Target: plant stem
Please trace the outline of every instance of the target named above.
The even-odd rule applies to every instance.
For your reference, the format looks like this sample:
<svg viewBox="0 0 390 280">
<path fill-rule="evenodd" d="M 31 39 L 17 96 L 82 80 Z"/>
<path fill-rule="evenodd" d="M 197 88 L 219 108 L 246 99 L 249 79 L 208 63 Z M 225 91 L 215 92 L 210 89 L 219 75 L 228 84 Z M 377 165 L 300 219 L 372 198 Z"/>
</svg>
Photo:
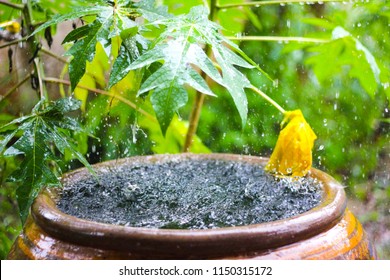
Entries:
<svg viewBox="0 0 390 280">
<path fill-rule="evenodd" d="M 202 0 L 204 6 L 208 8 L 209 10 L 210 8 L 210 7 L 208 3 L 208 0 Z"/>
<path fill-rule="evenodd" d="M 22 0 L 23 6 L 22 12 L 24 20 L 26 24 L 27 46 L 27 55 L 33 56 L 29 59 L 33 61 L 34 71 L 38 78 L 38 86 L 39 84 L 38 94 L 41 98 L 45 97 L 45 104 L 49 103 L 47 90 L 43 82 L 44 76 L 44 68 L 42 63 L 39 57 L 39 41 L 36 35 L 31 36 L 34 30 L 34 26 L 32 14 L 32 10 L 31 1 L 27 0 Z"/>
<path fill-rule="evenodd" d="M 186 135 L 185 142 L 183 148 L 183 152 L 189 152 L 193 141 L 193 138 L 196 133 L 197 127 L 199 122 L 201 110 L 204 102 L 205 95 L 202 93 L 197 91 L 196 93 L 194 102 L 190 117 L 188 130 Z M 206 76 L 203 72 L 202 74 L 202 78 L 205 78 Z"/>
<path fill-rule="evenodd" d="M 43 47 L 39 50 L 46 54 L 66 64 L 70 63 L 69 62 L 68 60 L 56 54 L 44 47 Z"/>
<path fill-rule="evenodd" d="M 241 41 L 284 41 L 289 42 L 293 41 L 294 42 L 299 42 L 320 43 L 326 43 L 331 41 L 328 39 L 316 38 L 296 37 L 291 37 L 271 36 L 245 36 L 239 37 L 231 36 L 227 36 L 228 39 L 234 41 L 234 40 Z"/>
<path fill-rule="evenodd" d="M 35 70 L 36 68 L 38 78 L 39 88 L 40 97 L 41 99 L 45 98 L 47 101 L 48 103 L 48 97 L 47 93 L 45 89 L 44 81 L 44 71 L 43 66 L 40 61 L 40 58 L 38 57 L 37 56 L 34 60 Z"/>
<path fill-rule="evenodd" d="M 22 10 L 24 9 L 24 5 L 17 4 L 4 1 L 5 0 L 0 0 L 0 5 L 3 5 L 13 8 L 13 9 Z"/>
<path fill-rule="evenodd" d="M 278 104 L 266 94 L 259 89 L 253 86 L 251 86 L 250 89 L 251 89 L 258 94 L 263 98 L 266 100 L 271 104 L 283 114 L 285 114 L 286 111 Z"/>
<path fill-rule="evenodd" d="M 198 91 L 196 93 L 194 102 L 189 120 L 189 125 L 186 136 L 183 148 L 183 152 L 189 152 L 193 141 L 193 138 L 196 133 L 199 121 L 201 111 L 204 101 L 205 95 Z M 213 21 L 217 4 L 217 0 L 211 0 L 209 10 L 210 10 L 209 19 Z M 211 50 L 208 44 L 205 48 L 205 52 L 209 57 Z M 201 75 L 204 80 L 207 76 L 203 71 Z"/>
<path fill-rule="evenodd" d="M 0 45 L 0 49 L 5 48 L 9 46 L 17 44 L 26 40 L 27 40 L 28 37 L 24 37 L 13 41 L 11 41 L 7 43 Z"/>
<path fill-rule="evenodd" d="M 224 9 L 240 7 L 247 6 L 254 6 L 256 7 L 270 5 L 290 4 L 295 3 L 311 3 L 338 2 L 345 2 L 345 0 L 317 0 L 313 1 L 295 0 L 275 0 L 267 1 L 269 0 L 265 1 L 256 1 L 240 3 L 232 4 L 228 4 L 218 5 L 217 8 L 220 9 Z"/>
<path fill-rule="evenodd" d="M 157 119 L 152 115 L 137 106 L 137 105 L 123 97 L 103 90 L 92 88 L 78 84 L 76 87 L 82 89 L 89 91 L 94 92 L 98 94 L 109 96 L 118 100 L 129 106 L 140 113 L 147 117 L 150 120 L 156 123 L 157 123 Z M 49 83 L 61 84 L 69 86 L 71 85 L 70 81 L 66 80 L 59 79 L 51 77 L 46 77 L 45 79 L 44 77 L 44 82 Z"/>
<path fill-rule="evenodd" d="M 7 92 L 4 95 L 0 96 L 0 102 L 7 98 L 10 95 L 14 92 L 15 92 L 17 88 L 18 88 L 24 83 L 31 77 L 31 74 L 29 74 L 27 75 L 15 85 Z"/>
</svg>

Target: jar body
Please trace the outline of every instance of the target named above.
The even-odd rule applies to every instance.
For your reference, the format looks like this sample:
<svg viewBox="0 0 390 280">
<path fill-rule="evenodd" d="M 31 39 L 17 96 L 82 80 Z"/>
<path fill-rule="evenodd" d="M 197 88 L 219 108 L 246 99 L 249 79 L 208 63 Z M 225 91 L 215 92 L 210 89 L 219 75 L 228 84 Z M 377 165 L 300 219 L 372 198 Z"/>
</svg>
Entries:
<svg viewBox="0 0 390 280">
<path fill-rule="evenodd" d="M 99 223 L 80 219 L 61 212 L 55 205 L 56 193 L 45 190 L 39 195 L 33 205 L 29 216 L 22 232 L 13 245 L 8 257 L 10 259 L 376 259 L 376 253 L 361 225 L 354 215 L 345 207 L 346 203 L 344 190 L 334 179 L 322 172 L 312 169 L 312 176 L 323 182 L 324 188 L 324 196 L 320 205 L 305 213 L 284 220 L 254 225 L 205 230 L 179 230 L 135 228 Z M 182 154 L 183 155 L 137 157 L 96 165 L 95 169 L 106 168 L 112 164 L 134 165 L 140 162 L 153 164 L 160 161 L 197 158 L 244 161 L 254 164 L 266 165 L 267 159 L 255 157 L 221 154 L 198 155 Z M 83 169 L 64 175 L 68 180 L 79 180 L 88 171 Z"/>
</svg>

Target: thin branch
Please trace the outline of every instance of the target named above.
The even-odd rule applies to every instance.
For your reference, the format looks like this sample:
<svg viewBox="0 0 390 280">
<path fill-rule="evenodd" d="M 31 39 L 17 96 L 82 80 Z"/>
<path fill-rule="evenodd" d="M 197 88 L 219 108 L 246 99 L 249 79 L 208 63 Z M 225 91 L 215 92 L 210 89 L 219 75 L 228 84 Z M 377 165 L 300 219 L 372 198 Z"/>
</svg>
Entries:
<svg viewBox="0 0 390 280">
<path fill-rule="evenodd" d="M 62 62 L 66 64 L 70 63 L 69 62 L 68 60 L 58 55 L 44 47 L 43 46 L 40 50 L 44 53 Z"/>
<path fill-rule="evenodd" d="M 29 74 L 27 75 L 15 85 L 7 92 L 4 95 L 0 96 L 0 101 L 2 101 L 7 98 L 14 92 L 24 83 L 31 77 L 31 74 Z"/>
<path fill-rule="evenodd" d="M 230 40 L 235 41 L 233 40 L 242 41 L 268 41 L 289 42 L 299 42 L 320 43 L 327 43 L 331 41 L 329 39 L 315 38 L 297 37 L 293 37 L 285 36 L 287 37 L 279 36 L 241 36 L 243 37 L 228 36 L 227 38 Z"/>
<path fill-rule="evenodd" d="M 251 86 L 250 89 L 251 89 L 258 94 L 263 98 L 265 99 L 270 103 L 283 114 L 286 112 L 283 108 L 272 99 L 266 94 L 259 89 L 253 86 Z"/>
<path fill-rule="evenodd" d="M 15 40 L 9 42 L 4 44 L 0 45 L 0 49 L 5 48 L 9 46 L 17 44 L 24 41 L 28 39 L 28 37 L 25 37 Z"/>
<path fill-rule="evenodd" d="M 157 121 L 155 117 L 147 112 L 140 108 L 132 102 L 121 96 L 103 90 L 97 89 L 92 88 L 81 85 L 77 85 L 76 87 L 82 89 L 97 93 L 98 94 L 109 96 L 114 98 L 124 103 L 145 116 L 150 120 L 156 123 L 157 123 Z M 71 85 L 70 81 L 66 80 L 57 79 L 57 78 L 48 77 L 43 80 L 48 83 L 52 83 L 61 84 L 69 86 Z"/>
<path fill-rule="evenodd" d="M 224 9 L 240 7 L 247 6 L 253 6 L 257 7 L 269 5 L 279 5 L 297 3 L 305 3 L 303 4 L 310 3 L 314 3 L 335 2 L 345 2 L 345 0 L 317 0 L 313 1 L 295 0 L 273 0 L 270 1 L 266 0 L 268 1 L 256 1 L 240 3 L 231 4 L 227 4 L 217 5 L 218 10 L 219 9 Z M 357 1 L 351 1 L 351 3 L 355 2 Z"/>
<path fill-rule="evenodd" d="M 0 0 L 0 5 L 3 5 L 13 8 L 13 9 L 22 10 L 24 9 L 24 5 L 13 3 L 8 2 L 3 0 Z"/>
</svg>

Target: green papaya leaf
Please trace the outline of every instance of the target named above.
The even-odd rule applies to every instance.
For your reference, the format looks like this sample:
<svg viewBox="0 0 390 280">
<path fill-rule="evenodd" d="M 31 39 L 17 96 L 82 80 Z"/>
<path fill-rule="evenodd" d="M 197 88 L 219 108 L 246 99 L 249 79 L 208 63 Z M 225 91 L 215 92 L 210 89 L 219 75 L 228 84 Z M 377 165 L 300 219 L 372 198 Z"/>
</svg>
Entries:
<svg viewBox="0 0 390 280">
<path fill-rule="evenodd" d="M 123 63 L 120 72 L 115 68 L 116 78 L 111 80 L 110 87 L 117 82 L 128 73 L 133 70 L 150 67 L 154 63 L 162 63 L 162 66 L 151 73 L 143 81 L 138 94 L 140 95 L 153 90 L 151 100 L 163 133 L 164 134 L 176 111 L 186 104 L 188 98 L 183 87 L 187 85 L 202 93 L 213 96 L 214 94 L 197 70 L 201 70 L 210 78 L 221 85 L 227 88 L 235 103 L 242 120 L 242 125 L 245 125 L 247 117 L 247 100 L 244 89 L 251 86 L 249 80 L 235 67 L 254 68 L 260 68 L 239 50 L 238 46 L 224 38 L 219 32 L 220 26 L 208 19 L 208 10 L 202 6 L 197 6 L 192 8 L 187 15 L 159 19 L 158 23 L 166 28 L 154 42 L 153 48 L 146 51 L 130 64 Z M 209 45 L 219 65 L 215 65 L 202 48 L 204 44 Z M 122 57 L 117 57 L 122 62 Z M 228 46 L 232 47 L 232 51 Z"/>
<path fill-rule="evenodd" d="M 110 88 L 114 85 L 120 81 L 127 75 L 129 71 L 123 71 L 126 69 L 137 59 L 144 50 L 147 45 L 142 36 L 135 34 L 134 35 L 123 39 L 119 50 L 119 54 L 115 61 L 110 74 L 110 80 L 109 78 L 108 88 Z"/>
<path fill-rule="evenodd" d="M 88 25 L 84 25 L 80 27 L 75 29 L 69 33 L 67 35 L 62 42 L 62 44 L 75 41 L 88 35 L 88 34 L 90 30 L 90 26 Z"/>
<path fill-rule="evenodd" d="M 308 50 L 314 54 L 305 61 L 307 64 L 312 65 L 314 71 L 319 81 L 322 82 L 333 77 L 335 73 L 348 69 L 348 73 L 349 77 L 357 79 L 365 91 L 372 97 L 374 97 L 380 83 L 380 69 L 373 55 L 360 41 L 343 28 L 339 26 L 332 30 L 332 39 L 329 43 L 325 43 L 321 45 L 310 47 Z M 346 66 L 351 66 L 348 68 L 344 67 Z"/>
<path fill-rule="evenodd" d="M 5 156 L 10 156 L 23 155 L 24 159 L 18 170 L 11 175 L 11 180 L 20 183 L 16 192 L 22 220 L 24 222 L 28 214 L 30 206 L 42 187 L 56 185 L 60 184 L 58 176 L 61 172 L 55 164 L 57 160 L 55 149 L 62 154 L 69 152 L 77 159 L 86 166 L 93 175 L 97 178 L 95 173 L 92 168 L 82 154 L 78 151 L 77 146 L 72 137 L 72 133 L 77 132 L 85 131 L 76 120 L 65 115 L 80 108 L 81 102 L 72 98 L 63 98 L 45 105 L 44 100 L 41 100 L 34 108 L 31 115 L 22 117 L 11 122 L 12 126 L 8 124 L 0 128 L 0 152 Z M 9 145 L 12 139 L 16 138 L 18 134 L 22 135 L 11 145 Z"/>
<path fill-rule="evenodd" d="M 57 14 L 55 15 L 48 21 L 39 26 L 32 34 L 31 36 L 47 28 L 48 27 L 65 21 L 83 17 L 91 15 L 97 15 L 103 13 L 112 12 L 113 8 L 109 6 L 105 6 L 97 5 L 98 6 L 93 6 L 77 8 L 74 8 L 72 12 L 65 14 Z"/>
</svg>

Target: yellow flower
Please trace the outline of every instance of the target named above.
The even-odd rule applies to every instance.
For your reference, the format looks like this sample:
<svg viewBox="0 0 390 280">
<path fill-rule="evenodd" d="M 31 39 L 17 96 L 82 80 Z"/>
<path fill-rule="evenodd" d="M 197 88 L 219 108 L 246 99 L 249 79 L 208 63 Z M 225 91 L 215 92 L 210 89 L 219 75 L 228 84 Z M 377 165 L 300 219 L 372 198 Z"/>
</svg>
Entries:
<svg viewBox="0 0 390 280">
<path fill-rule="evenodd" d="M 285 116 L 281 124 L 282 128 L 287 122 L 287 124 L 281 131 L 274 150 L 267 165 L 266 165 L 265 170 L 270 172 L 277 176 L 283 177 L 284 176 L 300 177 L 305 176 L 310 169 L 312 164 L 312 150 L 314 143 L 314 141 L 317 137 L 309 125 L 304 118 L 303 113 L 299 110 L 292 111 L 285 111 Z"/>
<path fill-rule="evenodd" d="M 10 32 L 15 34 L 20 32 L 21 27 L 19 23 L 15 21 L 9 21 L 1 23 L 0 22 L 0 27 L 3 28 L 4 26 L 6 30 Z"/>
</svg>

